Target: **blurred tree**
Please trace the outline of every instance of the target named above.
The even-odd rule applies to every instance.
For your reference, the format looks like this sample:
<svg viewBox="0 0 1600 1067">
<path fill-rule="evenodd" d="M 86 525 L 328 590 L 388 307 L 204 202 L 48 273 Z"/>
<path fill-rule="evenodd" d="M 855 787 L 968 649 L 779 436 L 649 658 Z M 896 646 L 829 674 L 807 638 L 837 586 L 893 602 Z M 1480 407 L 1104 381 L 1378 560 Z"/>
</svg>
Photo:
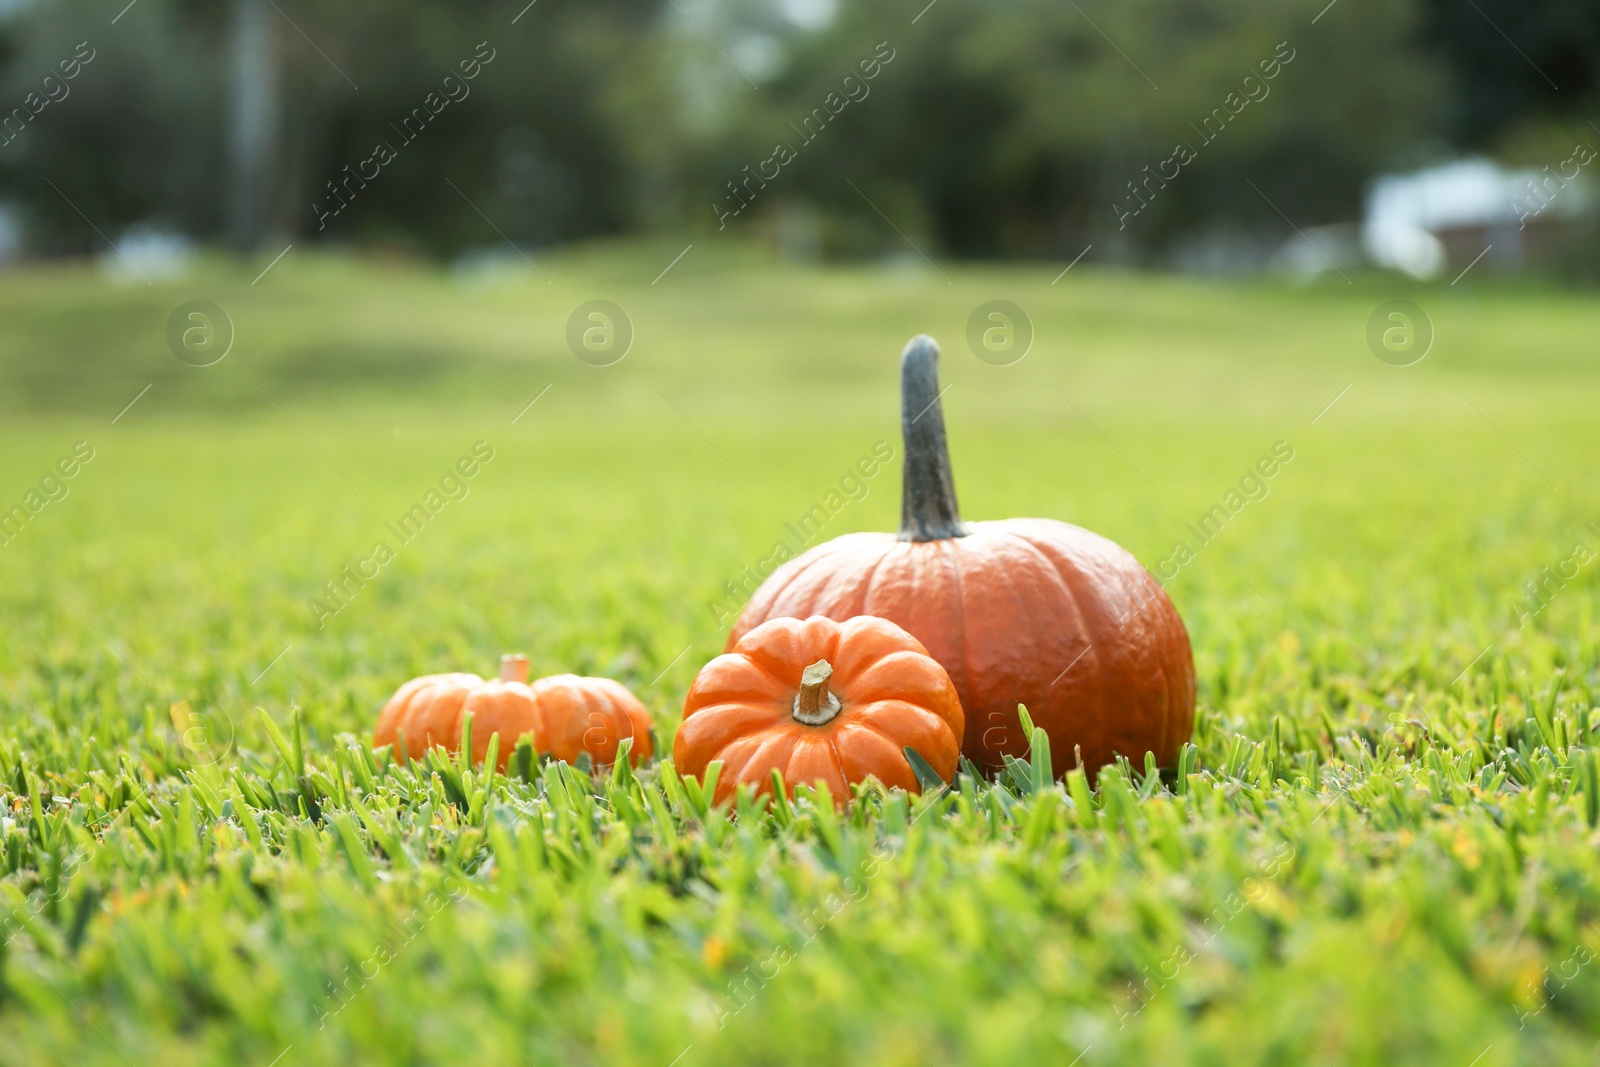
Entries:
<svg viewBox="0 0 1600 1067">
<path fill-rule="evenodd" d="M 932 5 L 913 26 L 903 10 L 853 8 L 824 32 L 797 37 L 785 72 L 750 103 L 740 129 L 718 161 L 725 179 L 769 152 L 791 122 L 820 103 L 879 41 L 888 41 L 896 57 L 871 84 L 871 97 L 846 109 L 763 196 L 804 198 L 892 245 L 900 241 L 877 211 L 907 233 L 920 232 L 940 248 L 962 255 L 1075 254 L 1088 240 L 1108 248 L 1155 247 L 1187 230 L 1218 223 L 1286 229 L 1281 215 L 1246 179 L 1302 225 L 1358 217 L 1362 187 L 1369 174 L 1415 151 L 1437 105 L 1437 68 L 1413 43 L 1417 12 L 1406 0 L 1344 0 L 1313 25 L 1314 7 L 1293 15 L 1246 0 L 1006 0 Z M 1183 144 L 1195 157 L 1173 179 L 1152 178 Z M 1217 108 L 1227 121 L 1204 125 Z"/>
<path fill-rule="evenodd" d="M 16 135 L 0 147 L 0 195 L 22 202 L 31 244 L 38 250 L 81 252 L 105 249 L 96 227 L 112 236 L 131 222 L 148 221 L 203 236 L 223 233 L 224 201 L 216 176 L 227 173 L 217 106 L 222 68 L 218 56 L 217 25 L 185 23 L 172 0 L 143 0 L 113 23 L 104 6 L 84 0 L 61 0 L 15 10 L 2 30 L 10 44 L 0 85 L 0 112 L 27 111 L 28 94 L 44 92 L 46 76 L 61 81 L 60 99 L 45 105 Z M 87 57 L 66 81 L 61 65 L 77 56 Z"/>
<path fill-rule="evenodd" d="M 330 7 L 305 0 L 141 0 L 113 23 L 87 0 L 62 0 L 25 7 L 0 25 L 0 92 L 17 105 L 87 36 L 95 53 L 61 104 L 50 106 L 0 153 L 0 193 L 26 204 L 33 243 L 42 250 L 87 251 L 132 223 L 147 222 L 210 238 L 229 234 L 248 247 L 267 229 L 338 241 L 377 240 L 433 252 L 500 240 L 496 227 L 516 240 L 537 244 L 626 229 L 636 206 L 620 126 L 605 110 L 619 72 L 639 64 L 658 0 L 503 0 L 479 0 L 447 10 L 416 0 L 362 0 Z M 382 142 L 394 152 L 379 174 L 342 186 Z M 335 187 L 344 190 L 349 207 L 328 215 Z M 461 63 L 473 63 L 477 77 L 464 79 Z"/>
<path fill-rule="evenodd" d="M 633 55 L 640 22 L 655 6 L 646 0 L 543 0 L 518 16 L 524 2 L 472 4 L 470 18 L 416 2 L 403 11 L 390 4 L 385 19 L 364 28 L 359 93 L 340 94 L 315 127 L 305 122 L 307 167 L 316 180 L 299 184 L 298 229 L 321 235 L 315 203 L 327 208 L 335 191 L 350 191 L 350 207 L 326 223 L 325 237 L 387 241 L 437 251 L 474 243 L 502 245 L 500 233 L 520 244 L 538 245 L 624 229 L 631 223 L 628 169 L 623 164 L 618 129 L 602 111 L 608 82 Z M 349 174 L 372 173 L 374 154 L 393 156 L 372 179 L 345 186 Z"/>
<path fill-rule="evenodd" d="M 0 106 L 15 107 L 86 37 L 96 54 L 70 88 L 0 148 L 0 195 L 24 204 L 36 249 L 83 252 L 139 221 L 251 245 L 273 230 L 300 240 L 376 243 L 434 254 L 513 241 L 520 249 L 603 234 L 707 227 L 751 234 L 806 230 L 835 255 L 906 249 L 907 238 L 929 254 L 1073 256 L 1092 240 L 1099 255 L 1145 260 L 1198 232 L 1216 229 L 1266 235 L 1359 216 L 1362 187 L 1374 172 L 1439 155 L 1449 144 L 1492 144 L 1535 118 L 1573 120 L 1595 96 L 1600 9 L 1565 0 L 1295 0 L 1288 9 L 1242 0 L 909 0 L 870 5 L 814 0 L 465 0 L 447 7 L 418 0 L 143 0 L 114 18 L 88 0 L 39 0 L 0 7 Z"/>
<path fill-rule="evenodd" d="M 253 250 L 260 244 L 270 214 L 271 200 L 281 173 L 276 141 L 281 88 L 278 49 L 279 21 L 268 0 L 232 0 L 232 97 L 230 140 L 233 189 L 232 222 L 234 241 L 242 250 Z"/>
<path fill-rule="evenodd" d="M 1600 101 L 1600 4 L 1585 0 L 1428 0 L 1426 42 L 1440 54 L 1450 74 L 1450 91 L 1440 131 L 1454 143 L 1483 148 L 1517 125 L 1546 120 L 1594 120 Z"/>
</svg>

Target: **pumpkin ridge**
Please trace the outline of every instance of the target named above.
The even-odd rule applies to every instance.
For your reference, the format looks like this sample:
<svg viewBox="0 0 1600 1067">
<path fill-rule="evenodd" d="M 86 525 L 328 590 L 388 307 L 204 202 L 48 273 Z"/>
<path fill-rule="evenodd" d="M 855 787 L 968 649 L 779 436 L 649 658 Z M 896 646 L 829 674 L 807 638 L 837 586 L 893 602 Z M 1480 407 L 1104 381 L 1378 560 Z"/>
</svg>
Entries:
<svg viewBox="0 0 1600 1067">
<path fill-rule="evenodd" d="M 857 715 L 849 720 L 852 724 L 869 730 L 896 747 L 903 747 L 892 737 L 877 728 L 876 719 L 862 714 L 867 708 L 886 703 L 898 703 L 924 713 L 937 724 L 941 724 L 953 732 L 953 724 L 932 709 L 905 699 L 893 698 L 886 698 L 870 702 L 856 709 Z M 958 750 L 960 743 L 959 738 L 957 742 Z"/>
<path fill-rule="evenodd" d="M 872 601 L 873 586 L 880 570 L 900 543 L 897 541 L 880 555 L 869 571 L 863 587 L 861 603 L 852 615 L 867 615 L 872 614 L 867 607 Z"/>
<path fill-rule="evenodd" d="M 841 729 L 840 733 L 848 740 L 857 739 L 863 731 L 866 736 L 885 743 L 892 759 L 904 765 L 900 781 L 891 781 L 892 773 L 886 774 L 887 769 L 875 767 L 867 770 L 865 774 L 857 776 L 858 780 L 863 780 L 867 777 L 877 778 L 885 786 L 907 788 L 907 782 L 916 780 L 903 754 L 904 745 L 889 738 L 859 722 L 851 722 Z M 835 750 L 839 755 L 842 763 L 845 755 L 836 745 Z M 852 759 L 860 767 L 861 759 Z M 846 782 L 850 781 L 851 776 L 847 773 Z"/>
<path fill-rule="evenodd" d="M 1064 592 L 1063 599 L 1071 603 L 1078 632 L 1088 643 L 1083 655 L 1090 659 L 1095 671 L 1095 690 L 1099 692 L 1103 678 L 1107 677 L 1106 651 L 1102 642 L 1090 638 L 1082 607 L 1078 602 L 1073 583 L 1087 577 L 1072 558 L 1051 550 L 1053 546 L 1035 540 L 1023 531 L 1007 531 L 1043 557 L 1056 575 Z M 1060 682 L 1070 668 L 1076 666 L 1076 661 L 1071 661 L 1050 685 L 1049 690 Z M 1102 730 L 1110 731 L 1110 723 L 1102 723 Z M 1165 724 L 1162 725 L 1162 742 L 1165 742 Z M 1077 754 L 1073 752 L 1072 757 L 1076 766 Z"/>
<path fill-rule="evenodd" d="M 959 663 L 962 676 L 970 691 L 973 687 L 973 673 L 970 667 L 971 657 L 971 638 L 968 627 L 968 615 L 966 607 L 966 591 L 962 563 L 961 541 L 955 541 L 953 545 L 950 564 L 956 587 L 955 601 L 959 615 L 955 630 L 960 634 L 961 640 Z M 958 743 L 961 749 L 965 750 L 964 724 L 963 734 Z M 972 703 L 974 713 L 979 702 L 974 691 Z M 978 543 L 972 540 L 969 525 L 969 539 L 964 543 L 971 544 Z"/>
<path fill-rule="evenodd" d="M 896 742 L 874 726 L 872 719 L 865 717 L 859 716 L 848 721 L 850 724 L 862 729 L 866 730 L 892 745 Z"/>
<path fill-rule="evenodd" d="M 743 661 L 757 673 L 759 681 L 778 691 L 787 688 L 788 684 L 772 672 L 768 670 L 751 657 L 738 653 L 726 651 L 712 658 L 712 663 L 725 657 L 734 657 Z M 695 688 L 698 678 L 685 695 L 686 702 L 693 697 L 699 696 L 703 698 L 703 694 L 698 694 Z M 729 701 L 719 701 L 719 703 L 726 703 Z"/>
<path fill-rule="evenodd" d="M 748 656 L 743 656 L 752 666 L 764 676 L 769 679 L 779 687 L 785 689 L 794 687 L 756 658 Z"/>
<path fill-rule="evenodd" d="M 701 770 L 711 762 L 719 760 L 724 764 L 719 776 L 713 802 L 718 803 L 735 790 L 738 777 L 753 755 L 766 742 L 762 735 L 746 735 L 734 739 L 708 756 L 701 766 Z"/>
<path fill-rule="evenodd" d="M 1167 713 L 1171 704 L 1170 695 L 1170 680 L 1161 657 L 1154 657 L 1156 670 L 1159 674 L 1161 681 L 1158 691 L 1160 698 L 1160 729 L 1161 751 L 1165 751 L 1171 716 Z M 1145 636 L 1152 630 L 1151 621 L 1139 617 L 1144 613 L 1140 608 L 1131 612 L 1126 625 L 1138 625 L 1141 636 Z M 1150 642 L 1145 640 L 1142 645 L 1149 648 Z"/>
<path fill-rule="evenodd" d="M 990 704 L 990 696 L 997 701 L 1003 695 L 996 692 L 991 670 L 971 670 L 970 654 L 963 644 L 962 653 L 962 661 L 973 675 L 980 675 L 987 678 L 987 684 L 983 696 L 978 696 L 975 682 L 973 698 L 974 710 L 978 709 L 979 705 Z M 990 566 L 982 571 L 981 585 L 994 584 L 1000 585 L 1009 593 L 1016 593 L 1016 585 L 1011 579 L 1010 569 L 1005 566 Z M 1006 699 L 1000 712 L 1002 719 L 1003 737 L 1011 737 L 1011 721 L 1016 713 L 1016 707 L 1021 701 L 1013 698 L 1019 695 L 1012 693 L 1013 699 Z M 999 768 L 1005 764 L 1005 742 L 997 746 L 994 752 L 990 752 L 982 744 L 982 738 L 990 729 L 983 729 L 978 735 L 986 764 L 992 758 L 991 768 Z M 985 523 L 978 535 L 980 541 L 974 537 L 974 544 L 984 545 L 984 550 L 991 550 L 996 537 L 1006 532 L 997 529 L 998 523 Z M 965 601 L 963 601 L 963 619 L 965 619 Z M 964 735 L 962 739 L 964 750 L 966 740 Z M 966 633 L 964 621 L 961 632 Z M 1022 757 L 1026 759 L 1026 748 Z M 1029 634 L 1029 641 L 1035 640 Z M 990 716 L 995 714 L 990 709 Z M 1017 729 L 1021 729 L 1020 722 Z"/>
<path fill-rule="evenodd" d="M 704 730 L 712 728 L 708 723 L 713 723 L 731 710 L 750 707 L 750 703 L 734 701 L 697 707 L 689 714 L 683 717 L 680 724 L 680 733 L 690 722 L 700 720 L 696 730 Z M 768 722 L 752 717 L 752 728 L 762 731 L 767 731 L 784 726 L 782 716 L 773 713 Z"/>
<path fill-rule="evenodd" d="M 809 736 L 803 734 L 796 737 L 786 759 L 781 773 L 786 786 L 792 790 L 793 784 L 797 784 L 801 776 L 794 769 L 794 762 L 810 749 L 811 743 Z M 842 766 L 830 739 L 822 739 L 832 757 L 835 768 L 841 770 L 841 779 L 848 787 L 848 777 L 842 775 Z M 849 799 L 846 797 L 836 797 L 835 802 Z M 809 784 L 815 785 L 816 779 L 808 779 Z"/>
<path fill-rule="evenodd" d="M 1072 585 L 1073 576 L 1064 572 L 1060 560 L 1028 536 L 1025 532 L 1007 529 L 1002 532 L 1025 546 L 1044 563 L 1054 575 L 1059 586 L 1061 598 L 1071 605 L 1076 632 L 1086 643 L 1085 655 L 1090 657 L 1096 669 L 1096 678 L 1104 677 L 1098 643 L 1089 638 L 1089 631 L 1084 616 L 1084 612 Z M 1047 695 L 1077 661 L 1069 661 L 1068 665 L 1046 688 Z"/>
<path fill-rule="evenodd" d="M 747 652 L 737 652 L 731 653 L 744 659 L 775 684 L 780 691 L 788 692 L 791 701 L 798 685 L 769 667 L 755 653 L 755 648 Z M 805 623 L 816 613 L 803 616 L 778 616 L 791 620 L 797 624 L 796 641 L 803 641 Z M 834 621 L 835 631 L 834 640 L 837 640 L 837 622 Z"/>
<path fill-rule="evenodd" d="M 832 730 L 824 737 L 824 742 L 843 783 L 848 791 L 850 786 L 850 776 L 837 745 L 838 730 Z"/>
<path fill-rule="evenodd" d="M 454 705 L 449 714 L 451 724 L 445 737 L 436 740 L 432 740 L 432 732 L 424 725 L 417 733 L 425 742 L 424 756 L 427 748 L 440 743 L 447 744 L 460 736 L 461 730 L 462 714 L 471 692 L 466 686 L 453 684 L 444 695 L 435 697 L 434 708 L 447 701 Z M 407 720 L 419 712 L 426 712 L 432 710 L 427 703 L 420 704 L 414 697 L 408 708 Z"/>
<path fill-rule="evenodd" d="M 1089 577 L 1072 559 L 1052 550 L 1054 546 L 1030 536 L 1026 531 L 1006 531 L 1011 535 L 1024 543 L 1048 563 L 1073 605 L 1076 625 L 1091 647 L 1098 648 L 1098 643 L 1087 639 L 1088 630 L 1082 608 L 1073 589 L 1074 581 L 1083 581 Z M 1100 658 L 1097 653 L 1093 658 L 1098 662 Z"/>
<path fill-rule="evenodd" d="M 1045 566 L 1042 567 L 1053 576 L 1058 585 L 1057 596 L 1071 604 L 1076 625 L 1080 634 L 1086 633 L 1083 625 L 1082 610 L 1070 585 L 1064 581 L 1058 569 L 1048 555 L 1030 540 L 1019 533 L 1000 524 L 993 529 L 995 533 L 1019 545 Z M 1035 630 L 1029 629 L 1028 634 L 1031 656 L 1036 659 L 1041 657 L 1040 643 Z M 1005 580 L 1010 589 L 1017 590 L 1019 586 L 1007 569 Z"/>
<path fill-rule="evenodd" d="M 1152 750 L 1163 752 L 1174 725 L 1171 721 L 1173 708 L 1182 702 L 1174 701 L 1171 684 L 1172 680 L 1164 655 L 1154 654 L 1153 658 L 1162 683 L 1160 687 L 1161 701 L 1159 731 L 1160 747 Z M 1152 648 L 1152 642 L 1148 640 L 1151 631 L 1160 620 L 1140 619 L 1146 613 L 1142 607 L 1134 610 L 1116 630 L 1117 636 L 1133 647 Z M 1063 564 L 1072 561 L 1058 558 L 1044 546 L 1035 546 L 1048 557 L 1060 572 Z M 1134 635 L 1126 635 L 1126 627 L 1138 621 L 1147 627 Z M 1093 659 L 1104 675 L 1098 643 L 1092 643 Z M 1135 563 L 1144 578 L 1153 583 L 1155 579 L 1134 559 Z M 1156 583 L 1160 596 L 1166 597 L 1165 589 Z M 1181 629 L 1182 624 L 1174 609 L 1172 613 Z M 1188 644 L 1187 631 L 1183 628 L 1184 645 Z M 1070 578 L 1064 576 L 1064 580 L 1070 589 Z M 1017 536 L 1026 537 L 1026 533 L 1018 532 Z M 1162 642 L 1154 642 L 1158 648 Z"/>
<path fill-rule="evenodd" d="M 751 784 L 753 793 L 759 793 L 763 787 L 770 789 L 769 776 L 764 775 L 756 780 L 742 780 L 745 770 L 758 762 L 767 762 L 765 755 L 769 751 L 774 754 L 773 763 L 780 759 L 786 767 L 798 739 L 796 732 L 776 727 L 767 731 L 767 736 L 755 747 L 736 773 L 727 780 L 735 791 L 740 784 Z"/>
<path fill-rule="evenodd" d="M 1171 676 L 1164 658 L 1157 662 L 1164 683 L 1162 688 L 1164 717 L 1163 744 L 1167 741 L 1166 730 L 1171 727 L 1174 709 L 1181 708 L 1184 702 L 1181 684 L 1178 693 L 1174 693 Z M 1187 630 L 1182 624 L 1181 618 L 1174 609 L 1173 615 L 1185 646 L 1189 647 Z M 1191 717 L 1184 734 L 1192 733 L 1192 711 Z M 1166 595 L 1165 589 L 1152 575 L 1150 580 L 1160 586 L 1162 594 Z"/>
<path fill-rule="evenodd" d="M 850 612 L 848 606 L 865 600 L 863 589 L 866 579 L 882 563 L 883 553 L 874 547 L 875 558 L 867 556 L 864 552 L 848 552 L 837 555 L 833 572 L 815 589 L 810 602 L 803 605 L 802 611 L 811 614 L 823 614 L 841 621 L 861 612 Z"/>
<path fill-rule="evenodd" d="M 800 579 L 823 561 L 845 555 L 849 546 L 843 545 L 840 537 L 812 547 L 790 562 L 799 563 L 804 560 L 804 565 L 797 568 L 773 589 L 766 603 L 761 608 L 760 614 L 764 617 L 771 617 L 771 609 Z M 736 622 L 736 627 L 756 606 L 756 599 L 766 588 L 765 583 L 749 601 Z M 810 602 L 803 607 L 797 617 L 804 618 L 816 613 L 809 609 L 814 608 L 816 597 L 813 593 Z M 730 637 L 729 650 L 735 643 Z M 773 578 L 779 574 L 775 570 Z"/>
<path fill-rule="evenodd" d="M 814 555 L 801 566 L 796 568 L 782 583 L 774 588 L 768 603 L 776 603 L 801 577 L 812 569 L 820 562 L 838 553 L 839 549 L 829 547 L 834 543 L 830 541 L 814 547 Z M 795 563 L 800 563 L 801 557 L 796 557 Z M 754 596 L 749 604 L 754 605 Z M 758 586 L 757 595 L 762 590 Z"/>
</svg>

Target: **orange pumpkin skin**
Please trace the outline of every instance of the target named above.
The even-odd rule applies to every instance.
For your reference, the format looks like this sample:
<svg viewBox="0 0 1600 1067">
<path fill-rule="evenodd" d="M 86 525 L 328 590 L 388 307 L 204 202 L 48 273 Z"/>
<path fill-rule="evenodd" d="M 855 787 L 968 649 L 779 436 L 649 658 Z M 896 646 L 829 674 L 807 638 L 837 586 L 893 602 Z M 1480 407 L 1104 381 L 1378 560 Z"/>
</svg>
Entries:
<svg viewBox="0 0 1600 1067">
<path fill-rule="evenodd" d="M 1077 748 L 1090 776 L 1120 753 L 1142 767 L 1146 751 L 1169 768 L 1194 727 L 1195 679 L 1188 632 L 1164 590 L 1127 550 L 1088 530 L 1045 518 L 963 524 L 956 507 L 937 389 L 937 347 L 929 337 L 914 338 L 902 358 L 905 496 L 900 534 L 856 533 L 820 545 L 779 567 L 758 590 L 731 630 L 730 650 L 752 629 L 776 617 L 877 615 L 896 623 L 918 639 L 950 674 L 966 714 L 963 752 L 978 765 L 998 770 L 1005 754 L 1024 759 L 1028 748 L 1016 709 L 1020 702 L 1048 736 L 1057 776 L 1074 767 Z"/>
<path fill-rule="evenodd" d="M 374 747 L 398 742 L 403 733 L 406 748 L 396 753 L 401 760 L 421 758 L 434 745 L 453 752 L 459 750 L 464 713 L 473 712 L 472 760 L 480 764 L 486 756 L 491 734 L 500 734 L 497 768 L 503 771 L 520 735 L 537 731 L 538 710 L 534 691 L 525 683 L 527 663 L 524 657 L 505 657 L 501 678 L 486 681 L 473 673 L 453 673 L 423 676 L 404 683 L 382 710 L 374 734 Z M 515 677 L 519 660 L 522 679 Z"/>
<path fill-rule="evenodd" d="M 1103 537 L 1064 523 L 1039 518 L 970 524 L 964 538 L 923 542 L 900 542 L 892 534 L 852 533 L 820 546 L 781 566 L 758 591 L 731 631 L 730 650 L 756 625 L 777 617 L 880 615 L 914 635 L 949 673 L 966 714 L 963 750 L 975 763 L 993 769 L 1003 765 L 1002 753 L 1024 759 L 1027 750 L 1016 709 L 1020 702 L 1049 737 L 1056 772 L 1072 769 L 1076 745 L 1091 773 L 1121 753 L 1141 765 L 1144 751 L 1154 752 L 1160 765 L 1172 766 L 1193 725 L 1194 676 L 1187 632 L 1163 590 L 1130 554 Z"/>
<path fill-rule="evenodd" d="M 791 793 L 795 784 L 825 782 L 838 807 L 849 802 L 852 784 L 874 777 L 886 785 L 921 791 L 903 751 L 908 745 L 947 781 L 955 776 L 963 727 L 963 710 L 949 676 L 914 637 L 886 620 L 864 616 L 837 622 L 820 616 L 806 619 L 778 618 L 752 630 L 702 669 L 687 694 L 673 753 L 677 772 L 699 779 L 713 760 L 723 760 L 713 802 L 730 800 L 740 784 L 751 786 L 755 795 L 771 794 L 771 770 L 779 770 Z M 803 690 L 818 688 L 808 671 L 820 666 L 832 668 L 822 679 L 819 701 L 826 709 L 807 717 L 832 716 L 820 724 L 801 721 Z"/>
<path fill-rule="evenodd" d="M 531 687 L 540 709 L 536 737 L 539 751 L 569 763 L 576 763 L 580 753 L 587 752 L 597 767 L 609 766 L 615 761 L 617 746 L 623 738 L 631 737 L 630 762 L 636 766 L 654 754 L 649 711 L 627 688 L 614 680 L 564 674 L 537 679 Z"/>
<path fill-rule="evenodd" d="M 452 752 L 459 750 L 464 713 L 473 712 L 472 759 L 475 764 L 485 760 L 491 735 L 499 734 L 497 768 L 504 771 L 519 738 L 532 733 L 537 751 L 573 764 L 586 751 L 597 767 L 612 764 L 621 737 L 634 737 L 630 760 L 636 765 L 653 753 L 648 710 L 623 686 L 613 680 L 565 675 L 542 678 L 529 685 L 526 656 L 503 656 L 501 677 L 486 681 L 475 674 L 455 673 L 424 676 L 405 683 L 381 711 L 374 735 L 374 747 L 397 742 L 403 733 L 406 748 L 396 753 L 401 760 L 421 758 L 434 745 Z"/>
</svg>

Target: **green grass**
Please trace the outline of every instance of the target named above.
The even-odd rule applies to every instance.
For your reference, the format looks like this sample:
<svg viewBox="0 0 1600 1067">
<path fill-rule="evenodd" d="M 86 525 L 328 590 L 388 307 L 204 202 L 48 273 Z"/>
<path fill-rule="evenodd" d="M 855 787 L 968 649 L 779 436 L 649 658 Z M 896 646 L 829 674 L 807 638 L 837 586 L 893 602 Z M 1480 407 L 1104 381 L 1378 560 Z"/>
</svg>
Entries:
<svg viewBox="0 0 1600 1067">
<path fill-rule="evenodd" d="M 82 439 L 95 456 L 0 553 L 1 1064 L 574 1063 L 1159 1063 L 1508 1064 L 1591 1062 L 1600 1036 L 1600 807 L 1598 563 L 1587 563 L 1520 626 L 1522 586 L 1600 539 L 1598 304 L 1583 295 L 1515 288 L 1234 285 L 1033 267 L 804 271 L 698 246 L 653 287 L 676 248 L 583 250 L 485 286 L 409 265 L 290 255 L 253 287 L 260 266 L 216 261 L 189 281 L 114 289 L 84 271 L 47 268 L 0 278 L 0 506 L 10 508 Z M 944 342 L 945 410 L 966 517 L 1054 516 L 1119 540 L 1151 566 L 1279 440 L 1295 457 L 1169 585 L 1194 641 L 1200 700 L 1193 774 L 1166 781 L 1113 767 L 1097 785 L 962 781 L 938 800 L 871 794 L 839 820 L 825 804 L 717 813 L 663 763 L 609 778 L 548 766 L 525 781 L 449 765 L 381 770 L 364 744 L 383 700 L 406 677 L 447 668 L 488 672 L 508 645 L 530 653 L 536 670 L 610 674 L 650 705 L 667 752 L 686 686 L 726 635 L 709 605 L 878 440 L 897 442 L 896 355 L 918 330 Z M 479 440 L 495 458 L 321 630 L 307 604 Z M 1425 306 L 1439 334 L 1426 360 L 1405 369 L 1379 363 L 1362 340 L 1369 313 L 1395 295 Z M 1011 368 L 979 363 L 962 340 L 971 309 L 998 296 L 1026 307 L 1039 331 L 1032 352 Z M 227 307 L 239 334 L 226 360 L 198 370 L 166 351 L 166 315 L 195 296 Z M 597 296 L 627 307 L 638 339 L 615 367 L 588 367 L 565 349 L 567 314 Z M 824 534 L 895 525 L 899 473 L 891 467 Z"/>
</svg>

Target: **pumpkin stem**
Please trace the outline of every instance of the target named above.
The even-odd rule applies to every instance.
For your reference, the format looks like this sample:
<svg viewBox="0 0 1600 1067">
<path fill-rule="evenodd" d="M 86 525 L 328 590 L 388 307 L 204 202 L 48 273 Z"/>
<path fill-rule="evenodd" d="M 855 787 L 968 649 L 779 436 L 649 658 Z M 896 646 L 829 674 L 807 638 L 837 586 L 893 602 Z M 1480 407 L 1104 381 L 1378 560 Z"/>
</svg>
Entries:
<svg viewBox="0 0 1600 1067">
<path fill-rule="evenodd" d="M 828 682 L 834 670 L 826 660 L 820 660 L 805 668 L 802 677 L 802 684 L 794 700 L 792 713 L 795 720 L 807 725 L 822 726 L 834 718 L 841 712 L 841 705 L 837 697 L 829 691 Z"/>
<path fill-rule="evenodd" d="M 902 424 L 904 446 L 902 516 L 898 540 L 922 542 L 966 536 L 966 531 L 959 514 L 949 458 L 938 385 L 937 368 L 939 346 L 928 335 L 917 335 L 906 345 L 901 358 Z"/>
<path fill-rule="evenodd" d="M 502 656 L 500 668 L 499 679 L 503 681 L 514 681 L 524 683 L 528 681 L 530 667 L 528 657 L 523 654 L 507 654 Z"/>
</svg>

